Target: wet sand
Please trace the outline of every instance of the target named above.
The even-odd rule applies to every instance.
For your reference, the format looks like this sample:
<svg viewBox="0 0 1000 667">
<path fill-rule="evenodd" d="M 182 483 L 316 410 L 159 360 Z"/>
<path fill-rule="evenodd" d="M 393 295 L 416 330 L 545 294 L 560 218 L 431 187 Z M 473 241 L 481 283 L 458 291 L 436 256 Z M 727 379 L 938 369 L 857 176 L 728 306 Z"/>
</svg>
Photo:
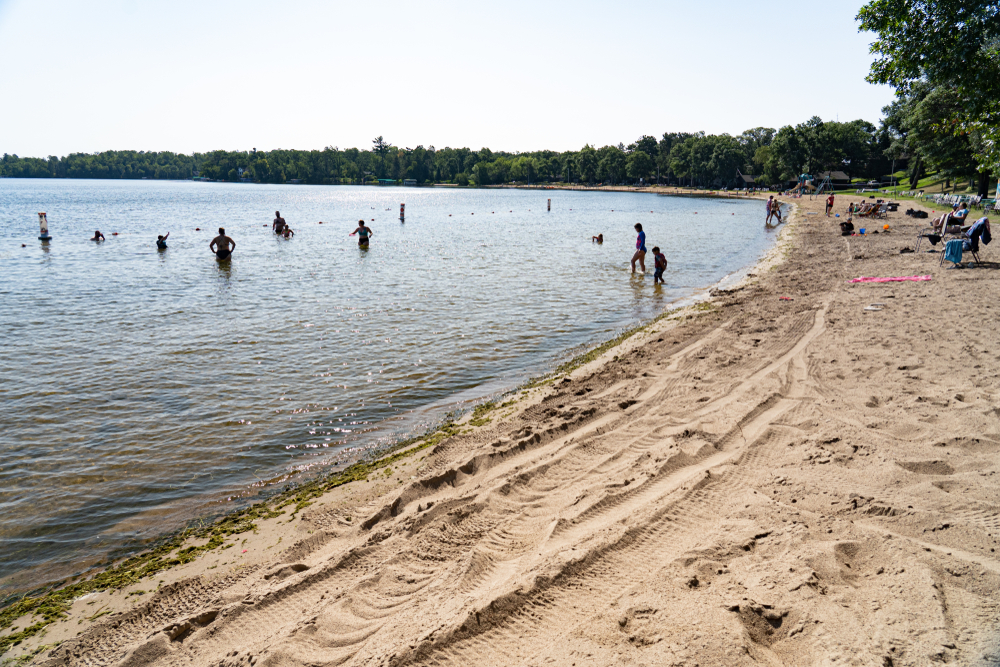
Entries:
<svg viewBox="0 0 1000 667">
<path fill-rule="evenodd" d="M 740 285 L 662 319 L 572 373 L 518 394 L 507 404 L 463 422 L 457 435 L 324 495 L 298 512 L 259 522 L 257 531 L 227 538 L 226 546 L 122 591 L 77 600 L 68 618 L 14 652 L 63 641 L 35 659 L 50 665 L 556 665 L 859 665 L 992 664 L 999 659 L 1000 495 L 996 481 L 1000 451 L 996 314 L 1000 264 L 989 246 L 978 269 L 950 270 L 938 266 L 939 253 L 901 253 L 927 223 L 890 213 L 888 234 L 841 238 L 835 219 L 822 216 L 824 199 L 800 200 L 778 248 Z M 932 275 L 927 282 L 850 284 L 852 277 Z M 858 197 L 837 196 L 837 212 Z"/>
</svg>

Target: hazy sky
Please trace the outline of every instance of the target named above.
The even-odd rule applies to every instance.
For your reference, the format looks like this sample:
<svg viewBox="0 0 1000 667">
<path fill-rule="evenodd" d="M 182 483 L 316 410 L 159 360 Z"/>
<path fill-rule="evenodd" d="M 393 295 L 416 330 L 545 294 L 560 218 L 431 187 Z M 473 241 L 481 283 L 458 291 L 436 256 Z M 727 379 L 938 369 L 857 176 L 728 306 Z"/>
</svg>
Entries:
<svg viewBox="0 0 1000 667">
<path fill-rule="evenodd" d="M 878 119 L 892 89 L 866 84 L 871 36 L 858 33 L 854 17 L 862 2 L 667 0 L 656 2 L 394 2 L 166 0 L 0 0 L 0 151 L 32 157 L 114 149 L 205 151 L 210 149 L 368 147 L 376 134 L 398 146 L 488 146 L 494 150 L 579 149 L 585 142 L 599 146 L 666 131 L 740 132 L 751 127 L 797 124 L 816 114 L 825 120 Z"/>
</svg>

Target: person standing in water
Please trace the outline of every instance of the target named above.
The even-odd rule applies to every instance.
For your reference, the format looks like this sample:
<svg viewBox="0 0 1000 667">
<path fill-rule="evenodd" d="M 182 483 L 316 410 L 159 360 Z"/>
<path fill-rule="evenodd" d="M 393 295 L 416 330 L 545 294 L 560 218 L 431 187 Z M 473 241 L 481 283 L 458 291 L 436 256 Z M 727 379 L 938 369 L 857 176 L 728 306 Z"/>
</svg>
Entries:
<svg viewBox="0 0 1000 667">
<path fill-rule="evenodd" d="M 167 249 L 167 245 L 166 241 L 169 236 L 169 231 L 166 235 L 162 235 L 158 236 L 156 243 L 157 249 L 162 250 Z"/>
<path fill-rule="evenodd" d="M 358 243 L 359 247 L 367 248 L 369 244 L 369 237 L 374 234 L 370 227 L 366 227 L 364 220 L 359 220 L 359 225 L 354 232 L 351 233 L 350 236 L 358 235 L 359 237 Z"/>
<path fill-rule="evenodd" d="M 273 222 L 272 226 L 274 233 L 278 234 L 282 234 L 283 230 L 286 226 L 286 222 L 280 215 L 280 211 L 275 211 L 275 218 Z"/>
<path fill-rule="evenodd" d="M 104 241 L 105 239 L 104 235 L 99 231 L 101 230 L 95 230 L 94 236 L 89 240 L 96 241 Z"/>
<path fill-rule="evenodd" d="M 210 248 L 216 255 L 218 260 L 226 260 L 230 258 L 233 250 L 235 250 L 236 242 L 225 234 L 225 229 L 220 227 L 218 231 L 218 236 L 213 239 L 210 244 Z"/>
<path fill-rule="evenodd" d="M 592 243 L 595 243 L 602 244 L 604 239 L 603 238 L 603 233 L 601 233 L 596 236 L 592 236 Z"/>
<path fill-rule="evenodd" d="M 774 199 L 772 194 L 766 202 L 766 218 L 765 223 L 767 226 L 770 222 L 773 212 Z"/>
<path fill-rule="evenodd" d="M 642 225 L 638 223 L 633 227 L 638 233 L 636 244 L 636 250 L 631 260 L 631 267 L 632 273 L 635 273 L 636 263 L 638 261 L 642 273 L 645 273 L 644 257 L 645 257 L 647 251 L 645 245 L 645 234 L 642 230 Z"/>
<path fill-rule="evenodd" d="M 654 284 L 658 283 L 664 283 L 663 274 L 667 266 L 667 261 L 664 254 L 662 254 L 659 247 L 653 247 L 652 251 L 654 255 Z"/>
<path fill-rule="evenodd" d="M 778 224 L 782 223 L 781 212 L 780 208 L 782 204 L 778 200 L 774 200 L 771 208 L 771 212 L 773 217 L 777 218 Z"/>
</svg>

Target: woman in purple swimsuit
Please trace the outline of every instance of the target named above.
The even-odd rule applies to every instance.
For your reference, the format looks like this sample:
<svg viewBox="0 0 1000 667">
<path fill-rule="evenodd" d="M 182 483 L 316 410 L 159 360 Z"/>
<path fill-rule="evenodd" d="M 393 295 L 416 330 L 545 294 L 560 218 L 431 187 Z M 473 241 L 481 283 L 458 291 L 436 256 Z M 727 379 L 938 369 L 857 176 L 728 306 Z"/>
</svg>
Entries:
<svg viewBox="0 0 1000 667">
<path fill-rule="evenodd" d="M 636 245 L 636 251 L 631 260 L 631 265 L 632 273 L 635 273 L 636 263 L 638 261 L 642 273 L 645 273 L 644 258 L 646 254 L 645 239 L 645 234 L 642 230 L 642 225 L 637 223 L 634 227 L 638 234 Z"/>
</svg>

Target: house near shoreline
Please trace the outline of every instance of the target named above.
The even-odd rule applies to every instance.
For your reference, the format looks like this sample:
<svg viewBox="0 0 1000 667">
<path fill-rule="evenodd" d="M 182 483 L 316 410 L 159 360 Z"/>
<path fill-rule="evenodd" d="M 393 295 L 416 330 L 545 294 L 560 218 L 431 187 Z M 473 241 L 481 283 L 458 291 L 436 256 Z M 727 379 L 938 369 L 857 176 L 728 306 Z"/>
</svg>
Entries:
<svg viewBox="0 0 1000 667">
<path fill-rule="evenodd" d="M 851 181 L 850 177 L 843 171 L 835 170 L 833 171 L 827 171 L 816 174 L 815 179 L 817 182 L 821 182 L 828 177 L 830 178 L 831 182 L 836 184 L 845 183 L 849 184 Z"/>
</svg>

